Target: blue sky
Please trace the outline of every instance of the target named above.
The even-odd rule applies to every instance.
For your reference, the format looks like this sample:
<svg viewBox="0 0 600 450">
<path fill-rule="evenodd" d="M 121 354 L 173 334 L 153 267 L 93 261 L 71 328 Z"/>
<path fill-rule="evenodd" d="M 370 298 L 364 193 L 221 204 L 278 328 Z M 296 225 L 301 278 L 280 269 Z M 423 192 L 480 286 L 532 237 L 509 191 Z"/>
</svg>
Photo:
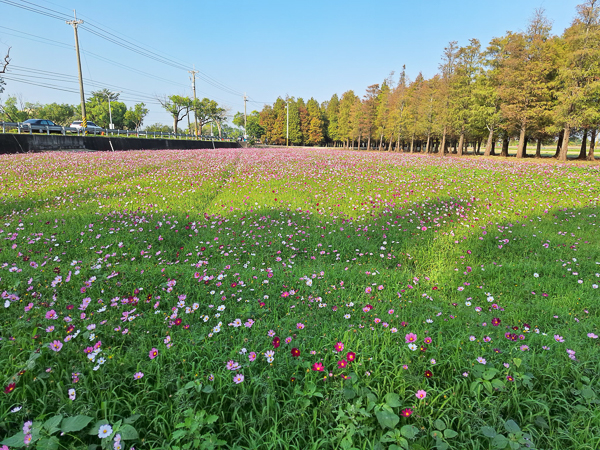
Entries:
<svg viewBox="0 0 600 450">
<path fill-rule="evenodd" d="M 491 38 L 512 31 L 524 30 L 534 10 L 543 7 L 554 25 L 553 32 L 559 35 L 573 20 L 576 5 L 584 0 L 481 0 L 441 1 L 372 0 L 368 2 L 351 0 L 255 1 L 124 1 L 9 0 L 22 5 L 43 7 L 47 13 L 71 15 L 73 6 L 90 30 L 112 33 L 113 38 L 121 38 L 182 66 L 178 68 L 150 59 L 118 46 L 82 29 L 79 33 L 86 94 L 103 86 L 115 91 L 123 90 L 122 98 L 129 106 L 144 100 L 150 109 L 145 125 L 157 122 L 171 124 L 170 116 L 154 101 L 156 95 L 174 94 L 191 95 L 189 75 L 185 69 L 194 66 L 203 73 L 197 80 L 198 96 L 213 98 L 233 111 L 243 111 L 242 93 L 246 92 L 253 102 L 248 103 L 249 111 L 262 108 L 262 102 L 272 102 L 279 96 L 314 97 L 320 102 L 351 89 L 361 96 L 368 85 L 382 82 L 393 70 L 398 74 L 404 64 L 410 79 L 422 71 L 427 78 L 436 73 L 443 49 L 452 39 L 465 46 L 470 38 L 478 38 L 485 47 Z M 73 92 L 69 92 L 10 81 L 2 98 L 10 94 L 21 94 L 25 101 L 79 103 L 73 31 L 64 21 L 31 12 L 0 2 L 0 54 L 12 45 L 11 76 Z"/>
</svg>

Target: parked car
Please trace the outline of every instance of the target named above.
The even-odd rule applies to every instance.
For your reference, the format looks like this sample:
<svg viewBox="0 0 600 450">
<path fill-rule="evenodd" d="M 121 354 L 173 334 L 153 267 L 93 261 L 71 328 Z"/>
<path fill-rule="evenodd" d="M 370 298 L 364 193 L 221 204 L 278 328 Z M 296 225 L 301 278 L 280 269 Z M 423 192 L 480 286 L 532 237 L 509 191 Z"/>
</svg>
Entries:
<svg viewBox="0 0 600 450">
<path fill-rule="evenodd" d="M 94 122 L 88 121 L 86 130 L 89 132 L 99 132 L 103 131 L 103 128 L 95 124 Z M 70 124 L 70 128 L 74 128 L 79 130 L 83 130 L 82 123 L 81 119 L 77 121 L 75 121 Z"/>
<path fill-rule="evenodd" d="M 40 119 L 28 119 L 22 123 L 24 131 L 38 132 L 45 133 L 48 131 L 51 133 L 62 133 L 62 127 L 56 124 L 50 120 Z"/>
</svg>

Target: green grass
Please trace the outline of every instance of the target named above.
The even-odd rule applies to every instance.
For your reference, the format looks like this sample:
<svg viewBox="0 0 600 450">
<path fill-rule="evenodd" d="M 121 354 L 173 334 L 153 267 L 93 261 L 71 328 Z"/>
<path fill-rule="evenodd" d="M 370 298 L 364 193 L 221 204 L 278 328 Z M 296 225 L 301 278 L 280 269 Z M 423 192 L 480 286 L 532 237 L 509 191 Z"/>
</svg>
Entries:
<svg viewBox="0 0 600 450">
<path fill-rule="evenodd" d="M 21 432 L 13 442 L 23 441 L 23 423 L 32 420 L 32 448 L 113 448 L 116 433 L 123 437 L 122 448 L 337 449 L 505 449 L 596 449 L 600 447 L 600 401 L 599 294 L 600 270 L 598 200 L 600 184 L 598 167 L 483 159 L 315 150 L 218 150 L 74 154 L 43 154 L 0 157 L 0 309 L 0 373 L 6 393 L 0 393 L 0 441 Z M 83 350 L 101 341 L 99 355 L 91 362 Z M 405 342 L 409 332 L 417 335 L 415 352 Z M 99 438 L 99 427 L 110 424 L 109 437 Z M 57 353 L 48 346 L 57 339 L 64 344 Z M 238 319 L 253 326 L 228 326 Z M 76 400 L 69 400 L 69 388 L 76 390 Z M 234 375 L 243 374 L 243 383 L 234 383 Z M 270 330 L 281 340 L 275 348 Z M 228 360 L 240 366 L 228 371 Z M 264 354 L 274 350 L 272 363 Z M 324 372 L 312 369 L 320 361 Z"/>
</svg>

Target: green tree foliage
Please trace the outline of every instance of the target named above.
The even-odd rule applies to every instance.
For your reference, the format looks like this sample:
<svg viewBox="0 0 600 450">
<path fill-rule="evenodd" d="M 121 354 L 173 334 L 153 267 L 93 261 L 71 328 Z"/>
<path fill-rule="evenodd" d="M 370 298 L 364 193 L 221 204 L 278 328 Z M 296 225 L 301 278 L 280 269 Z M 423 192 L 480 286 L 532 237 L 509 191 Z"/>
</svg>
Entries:
<svg viewBox="0 0 600 450">
<path fill-rule="evenodd" d="M 129 108 L 125 114 L 124 120 L 126 129 L 139 130 L 142 124 L 145 117 L 149 112 L 144 103 L 138 103 L 133 108 Z"/>
<path fill-rule="evenodd" d="M 168 97 L 158 98 L 158 100 L 164 109 L 172 115 L 173 119 L 173 129 L 178 130 L 178 123 L 187 116 L 192 108 L 193 107 L 196 112 L 201 111 L 199 100 L 195 102 L 188 97 L 176 95 L 172 95 Z M 203 123 L 201 120 L 199 114 L 200 128 L 202 128 Z"/>
</svg>

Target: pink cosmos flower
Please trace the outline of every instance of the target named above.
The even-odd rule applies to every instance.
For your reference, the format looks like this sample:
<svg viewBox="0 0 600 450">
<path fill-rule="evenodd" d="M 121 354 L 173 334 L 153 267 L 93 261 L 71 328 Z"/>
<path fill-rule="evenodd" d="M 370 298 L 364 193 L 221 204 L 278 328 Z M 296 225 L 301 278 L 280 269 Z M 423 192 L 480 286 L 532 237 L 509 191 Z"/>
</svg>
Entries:
<svg viewBox="0 0 600 450">
<path fill-rule="evenodd" d="M 63 345 L 61 341 L 57 340 L 54 340 L 53 342 L 49 344 L 49 348 L 54 351 L 57 352 L 58 352 L 62 349 Z"/>
<path fill-rule="evenodd" d="M 297 329 L 302 329 L 306 326 L 305 325 L 301 323 L 297 323 Z"/>
<path fill-rule="evenodd" d="M 337 352 L 342 352 L 344 348 L 344 344 L 341 342 L 339 342 L 335 344 L 334 349 Z"/>
<path fill-rule="evenodd" d="M 249 356 L 249 361 L 253 361 L 255 360 L 257 355 L 256 354 L 255 352 L 250 352 L 248 358 Z"/>
<path fill-rule="evenodd" d="M 144 375 L 144 373 L 140 372 L 136 372 L 134 375 L 134 379 L 137 380 L 141 379 Z"/>
<path fill-rule="evenodd" d="M 416 341 L 417 339 L 417 335 L 413 333 L 408 333 L 407 335 L 406 333 L 405 339 L 406 343 L 411 343 Z"/>
<path fill-rule="evenodd" d="M 318 362 L 317 362 L 313 364 L 312 369 L 314 371 L 324 371 L 324 367 L 322 363 Z"/>
<path fill-rule="evenodd" d="M 149 357 L 152 361 L 159 353 L 158 350 L 156 348 L 152 348 L 149 353 Z"/>
<path fill-rule="evenodd" d="M 371 287 L 367 287 L 365 290 L 365 293 L 370 294 L 372 291 Z"/>
<path fill-rule="evenodd" d="M 244 380 L 244 375 L 242 374 L 236 374 L 233 379 L 233 381 L 235 384 L 239 384 L 243 382 Z"/>
<path fill-rule="evenodd" d="M 424 399 L 425 398 L 427 394 L 426 391 L 422 390 L 418 390 L 415 395 L 416 397 L 420 399 Z"/>
<path fill-rule="evenodd" d="M 554 335 L 554 339 L 558 342 L 561 343 L 565 342 L 564 338 L 562 336 L 558 335 Z"/>
</svg>

